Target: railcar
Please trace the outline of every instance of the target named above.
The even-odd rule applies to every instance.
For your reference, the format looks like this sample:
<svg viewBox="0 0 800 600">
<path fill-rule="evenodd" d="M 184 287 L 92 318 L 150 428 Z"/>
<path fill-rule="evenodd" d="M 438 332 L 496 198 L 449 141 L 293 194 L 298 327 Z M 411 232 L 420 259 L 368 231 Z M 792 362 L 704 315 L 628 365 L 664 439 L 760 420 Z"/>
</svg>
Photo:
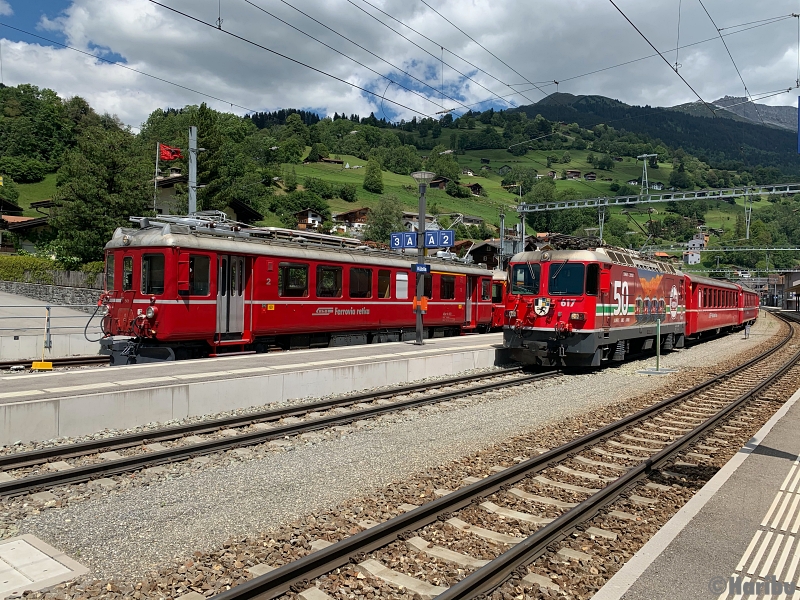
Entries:
<svg viewBox="0 0 800 600">
<path fill-rule="evenodd" d="M 415 315 L 412 309 L 416 278 L 410 267 L 417 257 L 370 249 L 357 240 L 277 228 L 256 228 L 228 221 L 222 213 L 186 217 L 132 218 L 140 228 L 118 228 L 106 246 L 106 285 L 100 301 L 105 305 L 103 350 L 115 364 L 212 356 L 236 352 L 261 352 L 276 348 L 322 347 L 414 339 Z M 425 296 L 429 299 L 424 320 L 426 337 L 440 337 L 490 329 L 492 316 L 492 271 L 453 261 L 431 258 L 431 273 L 424 276 Z"/>
<path fill-rule="evenodd" d="M 504 346 L 510 350 L 512 359 L 522 363 L 552 366 L 596 367 L 607 361 L 622 361 L 626 354 L 651 349 L 655 341 L 657 323 L 660 319 L 661 342 L 664 348 L 683 347 L 685 336 L 685 300 L 682 274 L 666 263 L 644 258 L 624 250 L 595 245 L 560 235 L 553 247 L 515 255 L 509 263 L 510 276 L 504 332 Z"/>
<path fill-rule="evenodd" d="M 742 324 L 742 312 L 738 309 L 744 295 L 741 286 L 730 282 L 702 277 L 692 274 L 684 274 L 686 294 L 686 335 L 692 337 L 699 337 L 705 334 L 716 334 L 736 328 Z"/>
<path fill-rule="evenodd" d="M 753 324 L 758 317 L 760 300 L 758 293 L 751 289 L 745 286 L 740 286 L 741 290 L 738 304 L 740 315 L 738 324 L 743 325 L 747 323 Z"/>
</svg>

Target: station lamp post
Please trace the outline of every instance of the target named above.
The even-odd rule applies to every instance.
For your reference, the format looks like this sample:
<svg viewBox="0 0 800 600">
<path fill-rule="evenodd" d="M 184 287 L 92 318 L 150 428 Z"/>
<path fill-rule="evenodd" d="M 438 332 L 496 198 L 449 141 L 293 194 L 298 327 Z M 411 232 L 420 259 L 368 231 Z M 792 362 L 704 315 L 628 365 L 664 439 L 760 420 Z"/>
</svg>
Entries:
<svg viewBox="0 0 800 600">
<path fill-rule="evenodd" d="M 433 180 L 436 175 L 435 173 L 426 171 L 412 172 L 411 177 L 417 182 L 419 191 L 418 218 L 417 247 L 418 252 L 417 261 L 418 267 L 416 275 L 416 296 L 417 300 L 416 309 L 416 334 L 415 345 L 423 345 L 423 319 L 422 300 L 424 293 L 424 272 L 425 254 L 424 250 L 425 244 L 426 214 L 426 198 L 425 194 L 428 184 Z"/>
</svg>

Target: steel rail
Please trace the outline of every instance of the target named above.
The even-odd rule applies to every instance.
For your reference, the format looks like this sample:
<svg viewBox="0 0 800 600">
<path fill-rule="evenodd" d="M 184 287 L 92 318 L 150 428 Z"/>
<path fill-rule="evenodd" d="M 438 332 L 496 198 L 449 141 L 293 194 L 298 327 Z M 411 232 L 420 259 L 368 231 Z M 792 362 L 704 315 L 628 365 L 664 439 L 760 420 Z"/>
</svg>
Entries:
<svg viewBox="0 0 800 600">
<path fill-rule="evenodd" d="M 332 415 L 299 423 L 279 426 L 265 430 L 243 433 L 237 436 L 203 441 L 193 444 L 87 465 L 76 466 L 68 470 L 31 476 L 0 483 L 0 496 L 14 496 L 56 486 L 84 482 L 95 478 L 122 474 L 148 467 L 245 446 L 263 443 L 271 440 L 327 428 L 406 409 L 515 385 L 544 379 L 556 376 L 557 372 L 523 375 L 515 380 L 489 383 L 415 399 L 411 399 L 345 413 Z"/>
<path fill-rule="evenodd" d="M 417 530 L 473 503 L 476 499 L 485 497 L 507 488 L 525 478 L 572 456 L 576 453 L 660 412 L 673 404 L 726 379 L 770 356 L 793 338 L 793 329 L 777 344 L 746 363 L 733 368 L 691 388 L 556 448 L 473 483 L 338 542 L 214 596 L 214 600 L 264 600 L 274 598 L 289 591 L 300 592 L 307 588 L 307 582 L 352 562 L 360 562 L 368 553 L 400 539 L 407 539 Z"/>
<path fill-rule="evenodd" d="M 148 442 L 158 442 L 178 439 L 188 434 L 206 434 L 233 427 L 241 427 L 253 424 L 272 421 L 287 417 L 295 417 L 318 411 L 347 406 L 361 402 L 378 400 L 397 395 L 438 388 L 519 372 L 521 367 L 513 367 L 489 373 L 465 375 L 440 380 L 394 387 L 386 390 L 357 393 L 337 398 L 295 405 L 221 418 L 121 435 L 113 437 L 5 455 L 0 455 L 0 472 L 45 463 L 55 458 L 73 458 L 95 453 L 101 450 L 115 450 L 127 448 Z"/>
<path fill-rule="evenodd" d="M 510 578 L 515 572 L 544 554 L 549 546 L 567 537 L 583 523 L 594 517 L 608 504 L 614 501 L 639 480 L 645 478 L 650 472 L 671 461 L 673 457 L 700 437 L 751 398 L 773 383 L 796 365 L 800 357 L 800 350 L 781 368 L 755 387 L 741 395 L 727 406 L 688 433 L 637 465 L 593 495 L 560 516 L 509 550 L 460 581 L 438 596 L 436 600 L 462 600 L 490 593 Z"/>
</svg>

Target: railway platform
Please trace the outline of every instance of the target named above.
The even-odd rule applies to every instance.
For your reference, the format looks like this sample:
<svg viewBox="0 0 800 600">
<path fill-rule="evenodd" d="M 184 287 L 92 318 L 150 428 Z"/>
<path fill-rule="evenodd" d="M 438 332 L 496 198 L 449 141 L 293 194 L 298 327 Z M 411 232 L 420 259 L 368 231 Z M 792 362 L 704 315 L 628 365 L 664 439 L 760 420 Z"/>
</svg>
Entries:
<svg viewBox="0 0 800 600">
<path fill-rule="evenodd" d="M 447 376 L 477 368 L 490 367 L 498 363 L 497 352 L 502 354 L 502 333 L 428 339 L 423 347 L 404 342 L 211 358 L 196 360 L 56 371 L 49 373 L 0 373 L 0 445 L 22 440 L 44 440 L 62 436 L 78 436 L 108 429 L 121 429 L 285 401 L 291 399 L 346 393 L 382 386 L 400 384 L 433 376 Z"/>
<path fill-rule="evenodd" d="M 797 433 L 800 420 L 799 389 L 747 444 L 644 546 L 593 596 L 594 600 L 671 600 L 675 598 L 719 599 L 799 598 L 800 554 L 800 438 Z"/>
</svg>

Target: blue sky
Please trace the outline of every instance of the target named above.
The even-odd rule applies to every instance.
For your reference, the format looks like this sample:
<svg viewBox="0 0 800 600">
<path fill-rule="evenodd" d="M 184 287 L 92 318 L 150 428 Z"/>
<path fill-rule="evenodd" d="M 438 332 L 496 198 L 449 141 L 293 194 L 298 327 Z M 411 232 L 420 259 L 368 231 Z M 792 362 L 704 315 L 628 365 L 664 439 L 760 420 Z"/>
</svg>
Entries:
<svg viewBox="0 0 800 600">
<path fill-rule="evenodd" d="M 65 43 L 64 37 L 60 32 L 50 31 L 38 31 L 36 27 L 43 15 L 52 20 L 57 17 L 71 4 L 71 0 L 6 0 L 13 10 L 13 15 L 0 17 L 1 22 L 35 33 L 39 33 L 54 40 Z M 41 41 L 8 28 L 1 28 L 0 35 L 8 40 L 43 43 Z"/>
</svg>

